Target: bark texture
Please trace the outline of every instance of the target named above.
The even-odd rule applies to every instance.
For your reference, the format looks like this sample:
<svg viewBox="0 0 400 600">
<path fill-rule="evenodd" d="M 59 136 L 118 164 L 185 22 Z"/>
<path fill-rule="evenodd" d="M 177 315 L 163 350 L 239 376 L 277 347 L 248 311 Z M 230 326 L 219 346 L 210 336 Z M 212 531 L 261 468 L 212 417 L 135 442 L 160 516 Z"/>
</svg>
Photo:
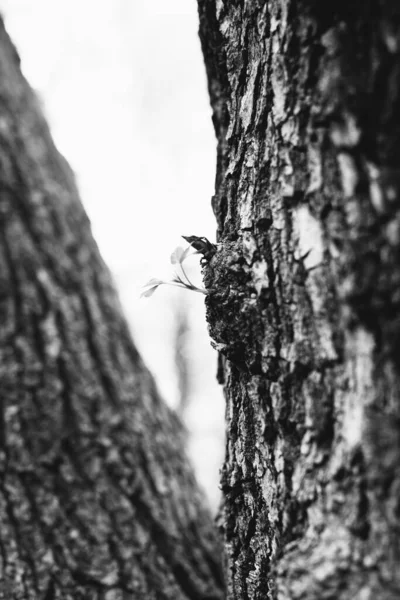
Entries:
<svg viewBox="0 0 400 600">
<path fill-rule="evenodd" d="M 202 42 L 218 146 L 216 188 L 213 206 L 218 222 L 218 251 L 204 271 L 210 332 L 223 357 L 228 431 L 222 481 L 225 502 L 219 519 L 224 534 L 230 599 L 331 600 L 393 600 L 400 597 L 400 405 L 399 401 L 400 279 L 400 7 L 395 1 L 239 0 L 198 0 Z"/>
<path fill-rule="evenodd" d="M 0 598 L 5 600 L 130 599 L 217 599 L 223 596 L 218 540 L 184 453 L 182 427 L 175 415 L 164 405 L 131 340 L 110 279 L 91 234 L 90 225 L 79 200 L 71 170 L 53 144 L 36 99 L 20 72 L 18 57 L 4 29 L 0 23 L 0 361 L 1 383 L 0 425 Z"/>
</svg>

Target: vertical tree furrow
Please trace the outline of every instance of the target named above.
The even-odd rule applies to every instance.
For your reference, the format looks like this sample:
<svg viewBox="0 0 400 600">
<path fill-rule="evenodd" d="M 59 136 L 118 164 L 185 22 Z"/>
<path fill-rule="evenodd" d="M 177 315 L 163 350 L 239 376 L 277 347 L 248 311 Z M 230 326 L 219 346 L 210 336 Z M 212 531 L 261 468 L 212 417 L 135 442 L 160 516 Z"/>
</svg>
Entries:
<svg viewBox="0 0 400 600">
<path fill-rule="evenodd" d="M 32 574 L 29 563 L 27 563 L 22 546 L 20 532 L 20 527 L 15 520 L 9 492 L 4 481 L 2 487 L 0 499 L 3 515 L 1 521 L 2 530 L 6 533 L 8 539 L 4 547 L 5 558 L 4 571 L 4 592 L 10 592 L 14 590 L 9 582 L 16 582 L 15 592 L 17 598 L 23 598 L 28 597 L 28 593 L 26 584 L 26 580 L 31 581 Z"/>
<path fill-rule="evenodd" d="M 118 396 L 119 386 L 117 380 L 119 370 L 114 368 L 116 364 L 109 352 L 108 338 L 112 335 L 112 332 L 107 330 L 102 324 L 102 315 L 100 311 L 100 307 L 96 305 L 96 299 L 90 291 L 84 289 L 81 299 L 83 313 L 87 330 L 87 341 L 89 349 L 89 354 L 91 358 L 95 363 L 94 368 L 101 380 L 101 388 L 107 392 L 110 402 L 118 404 Z"/>
<path fill-rule="evenodd" d="M 51 578 L 49 570 L 54 577 L 58 571 L 65 567 L 65 561 L 63 556 L 60 551 L 62 546 L 57 543 L 57 536 L 58 526 L 61 521 L 61 504 L 52 498 L 53 488 L 56 489 L 56 484 L 43 488 L 43 474 L 43 469 L 36 469 L 36 471 L 21 472 L 17 473 L 25 492 L 26 497 L 29 502 L 32 521 L 32 525 L 35 527 L 34 532 L 36 542 L 34 547 L 35 551 L 32 554 L 35 560 L 39 582 L 39 586 L 41 592 L 47 589 Z M 70 531 L 73 527 L 68 525 L 67 530 Z"/>
<path fill-rule="evenodd" d="M 123 374 L 128 363 L 126 353 L 122 352 L 120 340 L 121 333 L 127 326 L 123 319 L 115 320 L 114 316 L 115 306 L 110 306 L 105 297 L 100 299 L 99 294 L 108 296 L 109 292 L 106 285 L 101 287 L 96 280 L 96 273 L 92 274 L 92 289 L 96 293 L 91 295 L 92 301 L 98 302 L 98 307 L 97 311 L 98 316 L 106 315 L 110 316 L 107 328 L 101 320 L 96 322 L 97 328 L 96 334 L 102 339 L 102 346 L 106 349 L 110 364 L 116 369 L 118 374 Z M 89 301 L 85 298 L 85 302 Z"/>
</svg>

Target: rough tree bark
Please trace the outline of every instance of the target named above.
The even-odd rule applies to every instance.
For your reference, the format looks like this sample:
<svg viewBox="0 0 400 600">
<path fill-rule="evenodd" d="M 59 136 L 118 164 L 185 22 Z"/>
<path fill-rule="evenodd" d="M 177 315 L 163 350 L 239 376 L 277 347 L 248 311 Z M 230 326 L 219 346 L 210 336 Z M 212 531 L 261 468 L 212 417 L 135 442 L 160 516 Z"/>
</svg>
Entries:
<svg viewBox="0 0 400 600">
<path fill-rule="evenodd" d="M 164 405 L 131 340 L 112 285 L 91 234 L 90 225 L 80 203 L 71 170 L 55 148 L 33 93 L 20 73 L 18 57 L 1 23 L 0 28 L 0 361 L 1 383 L 0 425 L 0 598 L 5 600 L 102 599 L 221 599 L 222 583 L 218 544 L 211 521 L 184 455 L 182 428 L 175 415 Z"/>
<path fill-rule="evenodd" d="M 229 599 L 394 599 L 400 597 L 400 379 L 400 6 L 396 1 L 288 0 L 198 0 L 201 36 L 218 145 L 216 188 L 213 206 L 218 222 L 218 251 L 203 271 L 209 292 L 206 302 L 210 332 L 223 358 L 227 409 L 227 444 L 222 479 L 224 505 L 219 518 L 225 539 Z"/>
</svg>

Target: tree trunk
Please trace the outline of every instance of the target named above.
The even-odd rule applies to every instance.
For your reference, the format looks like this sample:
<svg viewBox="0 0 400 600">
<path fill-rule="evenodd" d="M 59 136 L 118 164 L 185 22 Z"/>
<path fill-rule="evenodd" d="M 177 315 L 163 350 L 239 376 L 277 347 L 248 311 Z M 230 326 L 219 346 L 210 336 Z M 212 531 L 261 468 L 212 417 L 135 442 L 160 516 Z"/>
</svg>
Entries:
<svg viewBox="0 0 400 600">
<path fill-rule="evenodd" d="M 219 519 L 224 533 L 230 599 L 394 599 L 400 597 L 400 404 L 400 6 L 395 1 L 289 0 L 250 1 L 198 0 L 201 36 L 218 145 L 216 189 L 213 205 L 218 223 L 218 251 L 203 271 L 209 294 L 206 301 L 210 332 L 223 357 L 228 431 L 222 482 L 225 503 Z"/>
<path fill-rule="evenodd" d="M 0 32 L 0 341 L 1 365 L 0 456 L 0 599 L 40 600 L 67 599 L 217 599 L 223 596 L 218 544 L 213 525 L 184 454 L 182 428 L 176 416 L 164 405 L 131 340 L 110 279 L 91 234 L 90 225 L 80 203 L 70 169 L 53 144 L 34 95 L 20 73 L 18 57 L 1 23 Z"/>
</svg>

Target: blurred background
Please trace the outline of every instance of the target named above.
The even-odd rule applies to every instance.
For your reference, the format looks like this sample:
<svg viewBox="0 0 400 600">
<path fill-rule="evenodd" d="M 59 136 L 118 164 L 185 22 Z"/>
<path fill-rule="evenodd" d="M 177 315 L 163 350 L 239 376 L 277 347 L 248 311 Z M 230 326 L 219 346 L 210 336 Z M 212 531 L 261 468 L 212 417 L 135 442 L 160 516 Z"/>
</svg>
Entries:
<svg viewBox="0 0 400 600">
<path fill-rule="evenodd" d="M 94 234 L 103 256 L 111 270 L 137 346 L 152 373 L 165 400 L 181 414 L 188 430 L 188 450 L 199 480 L 215 510 L 219 500 L 219 469 L 222 463 L 224 406 L 222 391 L 216 382 L 217 356 L 211 346 L 206 326 L 203 294 L 162 285 L 151 298 L 139 299 L 142 287 L 151 277 L 169 279 L 174 275 L 169 256 L 178 245 L 186 246 L 180 235 L 205 236 L 215 242 L 215 223 L 210 202 L 214 186 L 216 147 L 209 104 L 205 72 L 198 34 L 197 4 L 195 0 L 37 0 L 0 0 L 0 10 L 21 58 L 23 72 L 40 99 L 57 145 L 75 171 L 82 200 L 91 220 Z M 191 276 L 200 284 L 201 280 L 198 258 L 194 257 L 187 262 Z"/>
</svg>

